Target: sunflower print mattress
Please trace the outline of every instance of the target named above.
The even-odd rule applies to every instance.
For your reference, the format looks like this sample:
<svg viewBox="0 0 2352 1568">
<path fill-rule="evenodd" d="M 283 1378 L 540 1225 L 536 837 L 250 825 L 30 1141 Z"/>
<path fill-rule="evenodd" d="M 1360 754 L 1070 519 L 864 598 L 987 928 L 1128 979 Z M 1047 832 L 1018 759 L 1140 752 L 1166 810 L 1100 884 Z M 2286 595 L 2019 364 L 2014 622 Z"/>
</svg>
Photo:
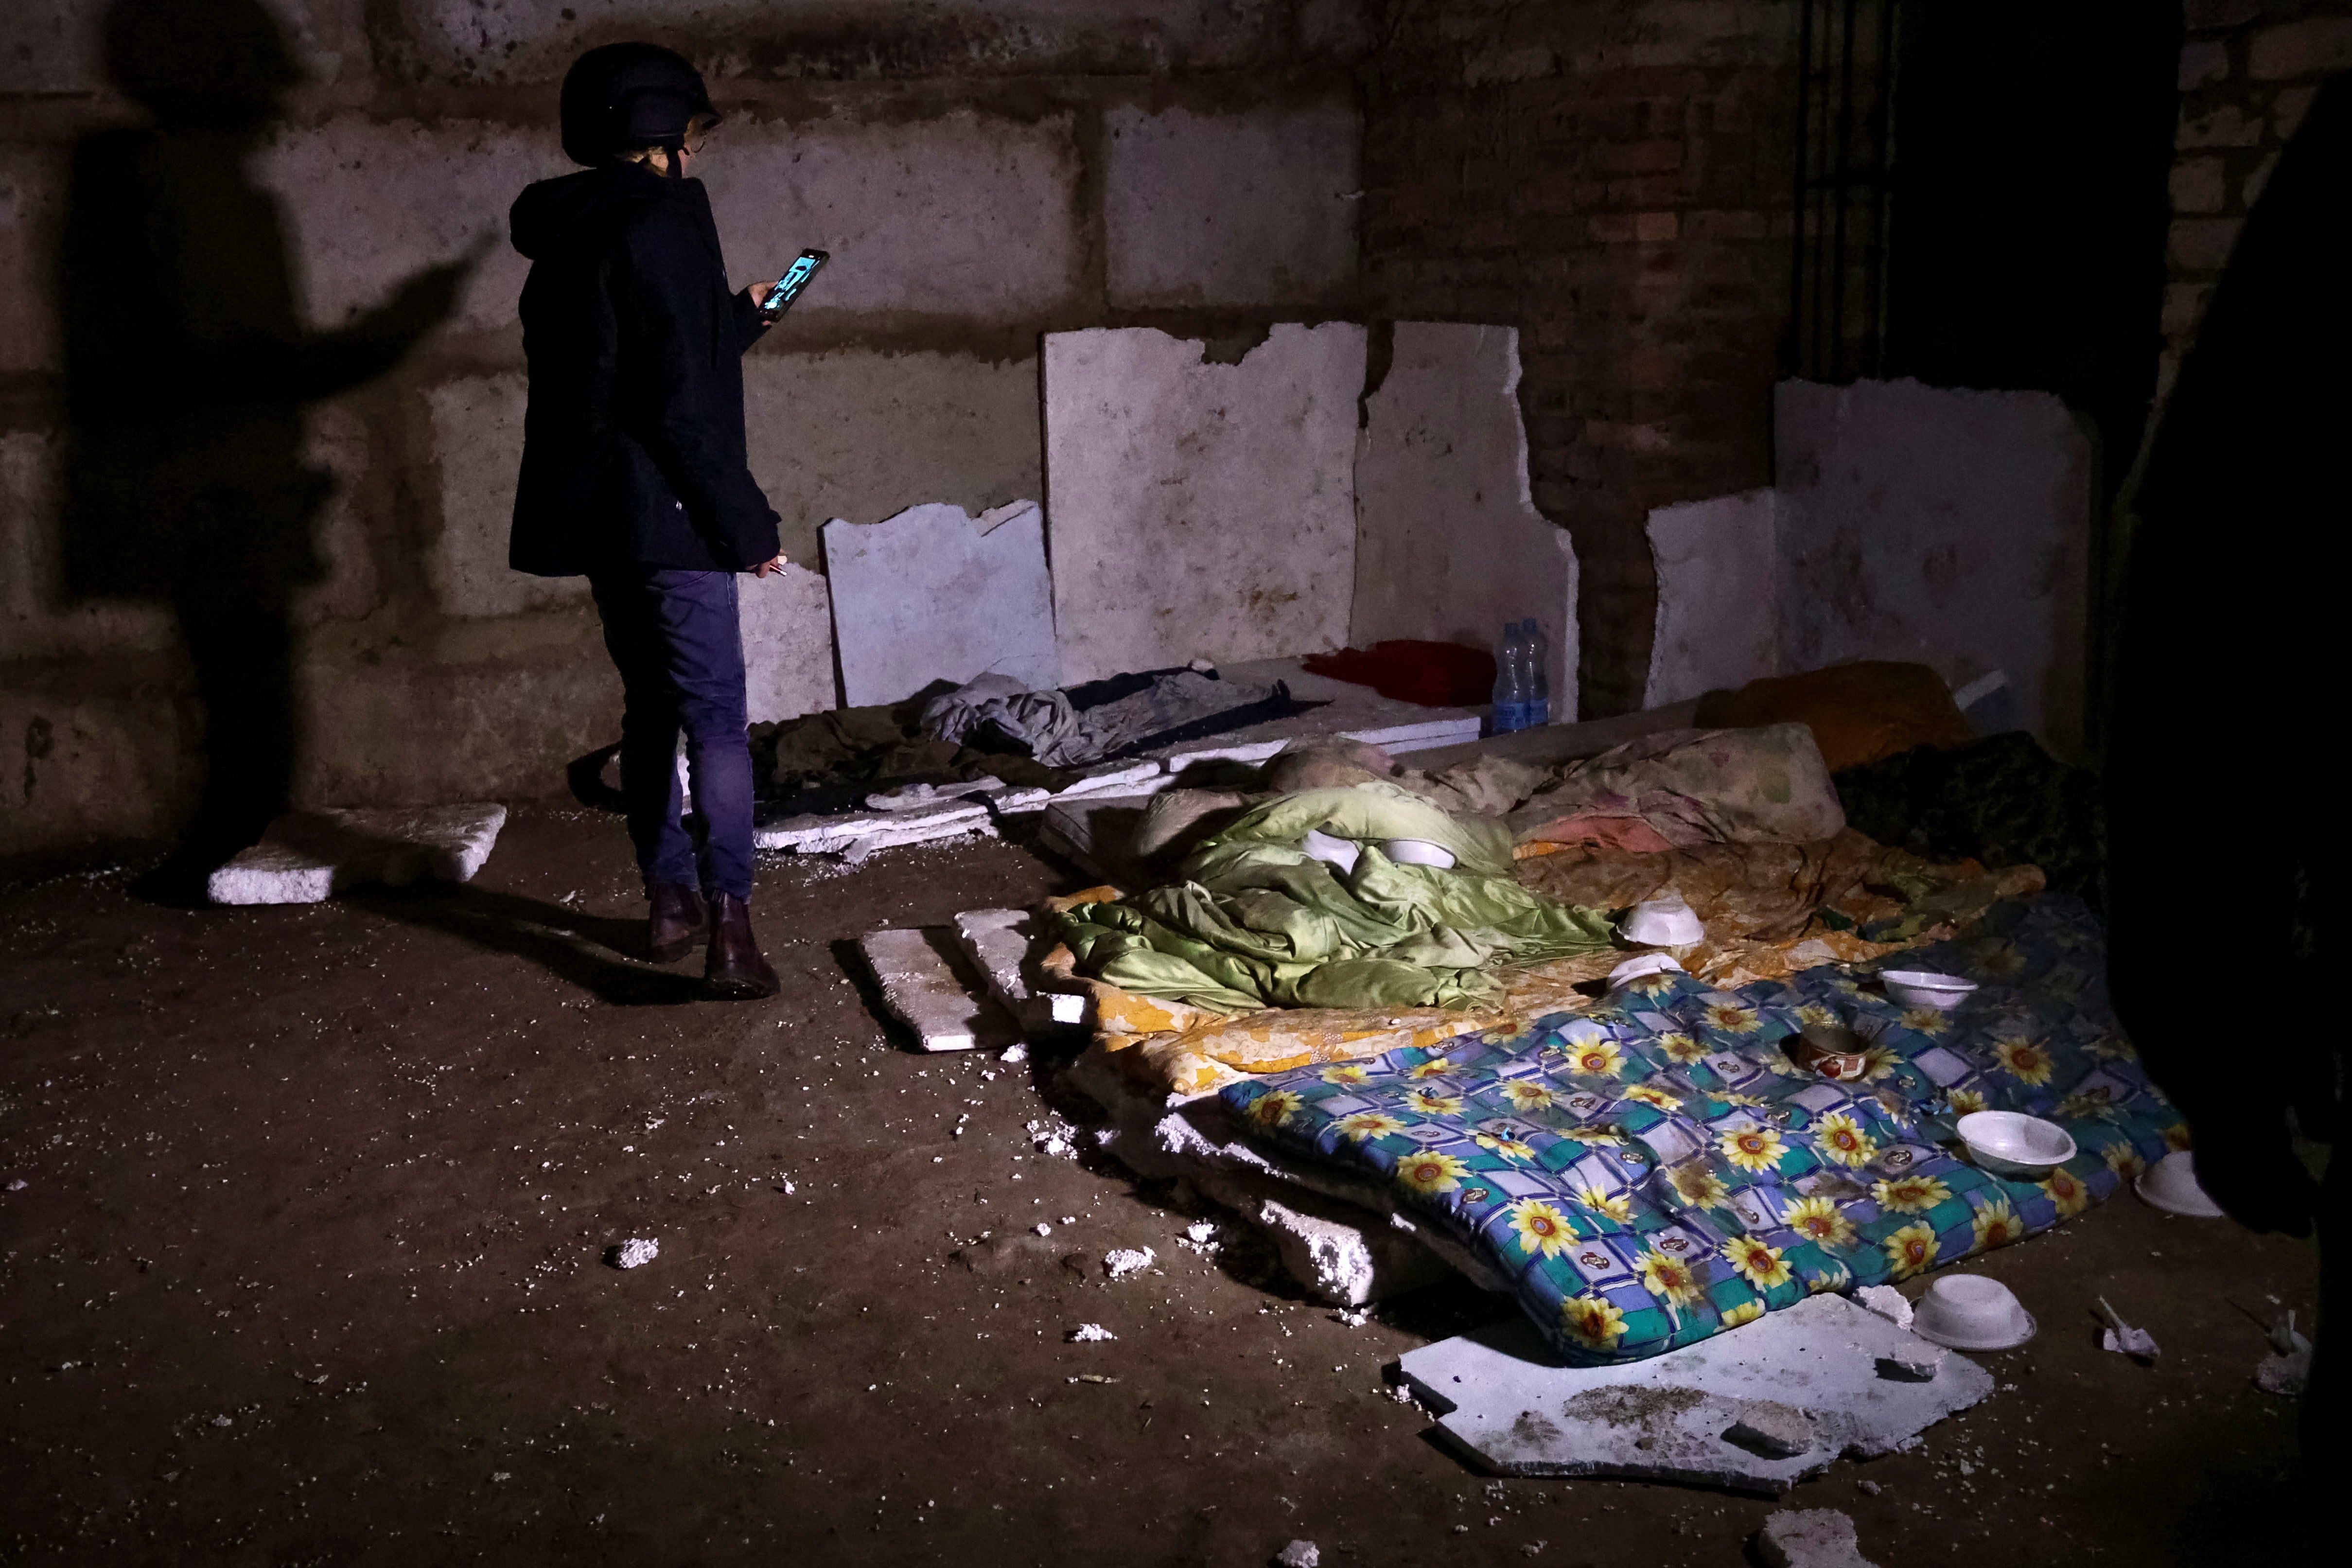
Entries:
<svg viewBox="0 0 2352 1568">
<path fill-rule="evenodd" d="M 1893 962 L 1967 975 L 1980 987 L 1955 1012 L 1902 1008 L 1851 967 L 1829 965 L 1722 992 L 1686 973 L 1644 976 L 1612 993 L 1599 1007 L 1348 1063 L 1306 1068 L 1234 1084 L 1220 1091 L 1254 1136 L 1391 1184 L 1406 1205 L 1489 1260 L 1559 1354 L 1582 1364 L 1639 1360 L 1700 1341 L 1818 1292 L 1899 1280 L 2048 1229 L 2100 1201 L 2188 1136 L 2179 1114 L 2148 1080 L 2108 1009 L 2101 927 L 2081 901 L 2055 895 L 1994 905 L 1967 935 Z M 2060 1122 L 2076 1140 L 2077 1155 L 2040 1181 L 2008 1180 L 1969 1163 L 1949 1124 L 1958 1115 L 1986 1109 L 2020 1110 Z M 1870 1041 L 1867 1078 L 1842 1085 L 1794 1068 L 1781 1043 L 1810 1023 L 1843 1023 Z"/>
</svg>

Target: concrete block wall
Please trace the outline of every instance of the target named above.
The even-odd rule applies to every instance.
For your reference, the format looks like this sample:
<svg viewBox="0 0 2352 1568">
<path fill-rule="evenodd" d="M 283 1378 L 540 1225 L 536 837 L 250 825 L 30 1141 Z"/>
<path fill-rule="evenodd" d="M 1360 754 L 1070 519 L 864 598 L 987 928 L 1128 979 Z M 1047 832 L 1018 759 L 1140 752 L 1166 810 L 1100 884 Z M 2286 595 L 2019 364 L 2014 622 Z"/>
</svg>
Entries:
<svg viewBox="0 0 2352 1568">
<path fill-rule="evenodd" d="M 736 280 L 769 276 L 803 245 L 829 248 L 834 266 L 748 362 L 752 468 L 784 519 L 787 552 L 811 565 L 827 517 L 875 521 L 923 500 L 980 510 L 1042 491 L 1036 349 L 1042 331 L 1146 322 L 1194 335 L 1245 336 L 1272 322 L 1358 315 L 1359 116 L 1351 71 L 1365 35 L 1354 0 L 256 0 L 276 16 L 307 79 L 250 167 L 278 200 L 304 314 L 323 329 L 382 300 L 403 279 L 491 232 L 525 183 L 569 171 L 553 132 L 556 81 L 582 47 L 626 37 L 668 42 L 701 63 L 730 117 L 703 167 Z M 302 598 L 305 799 L 350 805 L 541 795 L 562 789 L 561 763 L 616 734 L 618 697 L 581 583 L 518 577 L 503 563 L 522 405 L 517 296 L 527 264 L 500 246 L 444 326 L 394 375 L 311 410 L 310 452 L 340 487 L 318 530 L 330 574 Z M 0 863 L 169 835 L 193 796 L 199 717 L 169 611 L 147 603 L 65 598 L 56 534 L 61 371 L 52 269 L 76 140 L 137 113 L 110 85 L 96 39 L 108 0 L 13 0 L 0 8 Z"/>
<path fill-rule="evenodd" d="M 1548 518 L 1570 531 L 1580 563 L 1583 712 L 1599 717 L 1641 706 L 1649 667 L 1656 588 L 1644 522 L 1651 509 L 1750 489 L 1771 481 L 1770 408 L 1786 312 L 1798 8 L 1792 0 L 1643 0 L 1530 7 L 1509 0 L 1436 0 L 1387 8 L 1361 71 L 1365 119 L 1363 263 L 1369 309 L 1377 316 L 1506 323 L 1519 328 L 1534 500 Z"/>
<path fill-rule="evenodd" d="M 2352 68 L 2352 0 L 2185 0 L 2186 37 L 2180 64 L 2181 107 L 2170 188 L 2173 218 L 2168 238 L 2158 399 L 2170 387 L 2248 213 L 2323 79 Z"/>
</svg>

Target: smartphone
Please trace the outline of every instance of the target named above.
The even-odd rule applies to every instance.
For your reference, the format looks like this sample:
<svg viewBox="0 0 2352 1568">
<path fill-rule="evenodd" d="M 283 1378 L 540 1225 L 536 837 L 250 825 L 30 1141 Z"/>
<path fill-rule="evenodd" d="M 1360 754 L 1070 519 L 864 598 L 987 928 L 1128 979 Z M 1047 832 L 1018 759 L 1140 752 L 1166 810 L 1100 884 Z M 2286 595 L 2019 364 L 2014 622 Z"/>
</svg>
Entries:
<svg viewBox="0 0 2352 1568">
<path fill-rule="evenodd" d="M 772 322 L 783 313 L 829 258 L 828 252 L 816 249 L 805 249 L 799 255 L 761 303 L 759 309 L 763 318 Z"/>
</svg>

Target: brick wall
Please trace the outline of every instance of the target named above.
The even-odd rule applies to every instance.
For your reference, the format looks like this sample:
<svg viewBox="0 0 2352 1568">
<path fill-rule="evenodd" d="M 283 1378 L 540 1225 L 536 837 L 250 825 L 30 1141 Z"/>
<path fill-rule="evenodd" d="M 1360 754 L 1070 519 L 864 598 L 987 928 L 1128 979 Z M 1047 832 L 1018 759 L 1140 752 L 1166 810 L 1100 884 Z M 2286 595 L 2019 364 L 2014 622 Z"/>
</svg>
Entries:
<svg viewBox="0 0 2352 1568">
<path fill-rule="evenodd" d="M 1035 351 L 1041 331 L 1139 321 L 1213 333 L 1353 310 L 1356 279 L 1355 0 L 883 0 L 852 8 L 830 0 L 267 0 L 308 79 L 251 166 L 278 202 L 303 313 L 322 328 L 383 299 L 406 275 L 493 231 L 526 182 L 569 171 L 552 131 L 556 81 L 582 47 L 623 37 L 654 37 L 696 58 L 731 118 L 703 167 L 736 280 L 768 275 L 805 244 L 831 249 L 834 266 L 747 363 L 753 469 L 785 518 L 786 549 L 807 563 L 826 517 L 874 521 L 922 500 L 979 508 L 1041 492 Z M 580 582 L 520 578 L 504 569 L 504 533 L 520 439 L 522 353 L 513 310 L 525 263 L 501 247 L 444 326 L 394 375 L 312 410 L 311 458 L 339 480 L 318 530 L 331 574 L 302 603 L 303 796 L 347 805 L 537 795 L 561 789 L 560 763 L 617 733 L 618 694 Z M 52 272 L 71 148 L 82 135 L 135 114 L 108 81 L 97 39 L 108 0 L 0 0 L 0 858 L 168 834 L 191 799 L 199 715 L 170 612 L 150 603 L 65 598 L 58 533 L 60 354 Z"/>
<path fill-rule="evenodd" d="M 2158 388 L 2168 390 L 2244 219 L 2287 139 L 2292 136 L 2321 80 L 2352 68 L 2352 0 L 2186 0 L 2187 36 L 2180 62 L 2181 109 L 2170 187 L 2173 218 L 2168 243 L 2168 287 L 2163 317 L 2165 350 Z"/>
<path fill-rule="evenodd" d="M 1520 327 L 1534 498 L 1548 516 L 1570 531 L 1582 564 L 1582 711 L 1593 717 L 1638 708 L 1645 684 L 1656 592 L 1643 521 L 1650 508 L 1743 489 L 1769 481 L 1771 392 L 1786 317 L 1797 9 L 1790 0 L 1639 0 L 1528 6 L 1506 0 L 1401 0 L 1370 8 L 1364 83 L 1364 280 L 1372 311 L 1399 318 L 1505 321 Z"/>
</svg>

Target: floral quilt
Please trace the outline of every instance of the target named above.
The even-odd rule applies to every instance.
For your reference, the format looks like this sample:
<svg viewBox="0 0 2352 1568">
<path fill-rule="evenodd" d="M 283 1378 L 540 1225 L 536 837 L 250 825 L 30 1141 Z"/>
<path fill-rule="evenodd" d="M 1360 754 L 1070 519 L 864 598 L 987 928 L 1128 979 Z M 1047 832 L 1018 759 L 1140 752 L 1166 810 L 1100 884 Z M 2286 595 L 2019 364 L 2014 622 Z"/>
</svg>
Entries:
<svg viewBox="0 0 2352 1568">
<path fill-rule="evenodd" d="M 1830 965 L 1721 992 L 1687 974 L 1646 975 L 1612 993 L 1600 1007 L 1381 1056 L 1256 1078 L 1220 1091 L 1255 1135 L 1393 1184 L 1405 1204 L 1491 1261 L 1558 1352 L 1582 1363 L 1639 1360 L 1707 1338 L 1817 1292 L 1901 1279 L 2047 1229 L 2101 1200 L 2188 1136 L 2179 1115 L 2147 1079 L 2107 1006 L 2102 929 L 2079 900 L 2050 896 L 1997 903 L 1966 936 L 1904 955 L 1898 963 L 1974 978 L 1980 987 L 1955 1012 L 1903 1008 L 1852 968 Z M 2060 1122 L 2077 1142 L 2077 1155 L 2041 1181 L 2009 1180 L 1968 1162 L 1950 1123 L 1960 1114 L 1985 1109 L 2020 1110 Z M 1869 1041 L 1867 1078 L 1841 1085 L 1793 1067 L 1781 1042 L 1811 1023 L 1843 1024 Z"/>
</svg>

